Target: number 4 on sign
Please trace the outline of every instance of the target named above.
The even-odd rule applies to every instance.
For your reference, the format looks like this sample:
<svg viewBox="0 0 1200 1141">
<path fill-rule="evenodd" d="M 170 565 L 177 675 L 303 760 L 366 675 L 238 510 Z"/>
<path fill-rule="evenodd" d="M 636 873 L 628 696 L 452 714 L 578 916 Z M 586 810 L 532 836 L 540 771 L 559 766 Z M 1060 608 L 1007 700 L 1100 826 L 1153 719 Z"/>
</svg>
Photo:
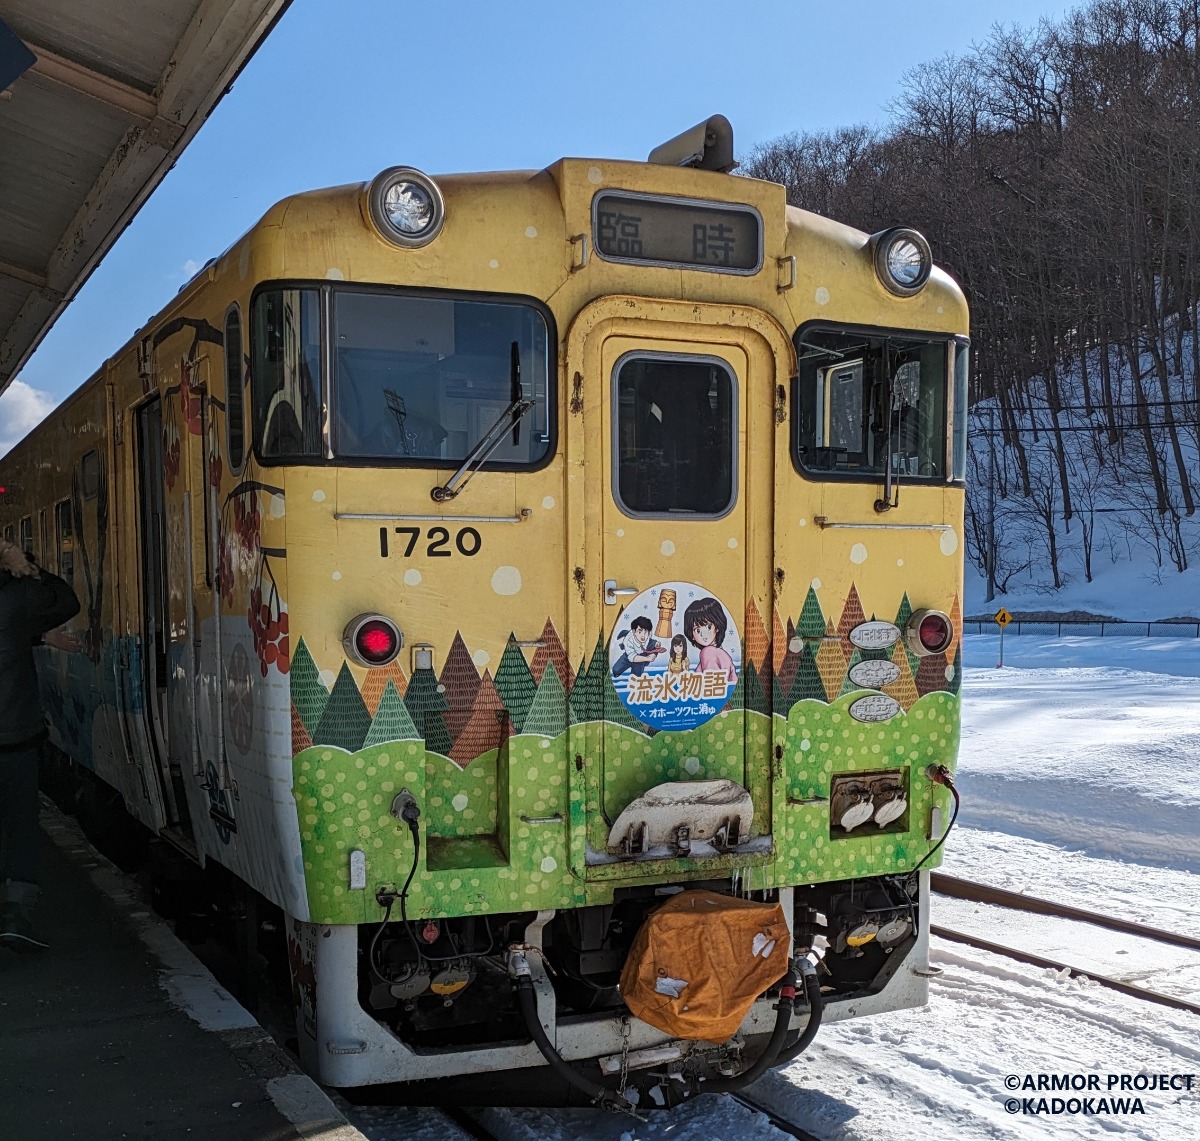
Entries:
<svg viewBox="0 0 1200 1141">
<path fill-rule="evenodd" d="M 1007 626 L 1012 620 L 1012 615 L 1004 608 L 1000 608 L 994 616 L 994 621 L 1000 628 L 1000 642 L 998 668 L 1003 668 L 1003 651 L 1004 631 Z"/>
</svg>

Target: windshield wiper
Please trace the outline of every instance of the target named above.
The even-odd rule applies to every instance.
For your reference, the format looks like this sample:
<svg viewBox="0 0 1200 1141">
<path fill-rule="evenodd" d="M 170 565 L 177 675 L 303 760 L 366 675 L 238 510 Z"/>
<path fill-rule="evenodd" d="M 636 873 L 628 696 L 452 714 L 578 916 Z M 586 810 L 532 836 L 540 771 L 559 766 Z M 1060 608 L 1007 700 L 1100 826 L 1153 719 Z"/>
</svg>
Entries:
<svg viewBox="0 0 1200 1141">
<path fill-rule="evenodd" d="M 518 445 L 520 436 L 520 422 L 533 406 L 533 401 L 524 399 L 520 373 L 520 357 L 518 341 L 511 344 L 510 384 L 510 403 L 469 453 L 461 465 L 444 485 L 436 486 L 431 490 L 431 497 L 435 502 L 442 503 L 455 498 L 503 441 L 505 433 L 511 428 L 513 446 Z"/>
</svg>

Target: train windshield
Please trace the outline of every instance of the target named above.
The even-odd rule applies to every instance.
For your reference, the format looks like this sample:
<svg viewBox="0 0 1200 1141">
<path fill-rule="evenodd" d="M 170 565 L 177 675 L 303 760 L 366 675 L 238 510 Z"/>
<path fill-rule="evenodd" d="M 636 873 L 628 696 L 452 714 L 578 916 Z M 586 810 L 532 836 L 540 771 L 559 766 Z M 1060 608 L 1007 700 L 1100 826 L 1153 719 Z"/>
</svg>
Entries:
<svg viewBox="0 0 1200 1141">
<path fill-rule="evenodd" d="M 909 481 L 945 481 L 947 469 L 947 416 L 948 360 L 953 348 L 950 340 L 808 328 L 797 333 L 798 375 L 798 414 L 794 418 L 794 456 L 803 470 L 815 476 L 883 478 L 890 464 L 893 475 Z"/>
<path fill-rule="evenodd" d="M 513 345 L 517 344 L 523 397 L 533 403 L 517 430 L 506 434 L 488 463 L 508 465 L 536 464 L 546 456 L 549 445 L 549 364 L 547 323 L 539 310 L 526 304 L 358 291 L 333 292 L 333 450 L 338 457 L 403 462 L 461 462 L 512 403 Z"/>
</svg>

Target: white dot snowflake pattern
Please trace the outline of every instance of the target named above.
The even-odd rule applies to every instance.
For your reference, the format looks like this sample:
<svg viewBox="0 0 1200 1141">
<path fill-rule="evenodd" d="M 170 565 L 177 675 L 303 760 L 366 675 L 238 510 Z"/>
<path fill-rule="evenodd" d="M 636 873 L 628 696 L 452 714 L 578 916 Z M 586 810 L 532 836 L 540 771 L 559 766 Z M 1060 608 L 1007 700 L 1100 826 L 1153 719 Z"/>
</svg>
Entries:
<svg viewBox="0 0 1200 1141">
<path fill-rule="evenodd" d="M 669 557 L 675 555 L 676 547 L 672 540 L 663 540 L 660 550 L 663 555 Z"/>
<path fill-rule="evenodd" d="M 422 581 L 422 576 L 419 570 L 413 569 L 408 569 L 404 575 L 404 583 L 409 586 L 418 586 Z"/>
<path fill-rule="evenodd" d="M 951 529 L 947 529 L 942 532 L 939 544 L 941 552 L 947 556 L 953 555 L 958 550 L 958 538 L 955 532 Z"/>
<path fill-rule="evenodd" d="M 864 563 L 867 560 L 868 554 L 865 544 L 857 543 L 852 546 L 849 557 L 851 562 L 857 565 Z"/>
<path fill-rule="evenodd" d="M 494 592 L 502 596 L 511 596 L 519 593 L 522 588 L 522 577 L 519 570 L 514 566 L 499 566 L 492 575 L 491 585 Z"/>
</svg>

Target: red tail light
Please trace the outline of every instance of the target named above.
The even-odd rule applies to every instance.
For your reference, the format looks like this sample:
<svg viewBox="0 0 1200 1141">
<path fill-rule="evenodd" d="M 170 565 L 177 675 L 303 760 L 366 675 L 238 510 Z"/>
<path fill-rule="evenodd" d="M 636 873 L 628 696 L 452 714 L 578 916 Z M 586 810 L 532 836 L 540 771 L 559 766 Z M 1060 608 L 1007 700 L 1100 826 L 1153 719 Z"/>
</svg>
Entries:
<svg viewBox="0 0 1200 1141">
<path fill-rule="evenodd" d="M 359 614 L 347 625 L 343 637 L 343 648 L 348 658 L 358 664 L 371 668 L 384 666 L 395 660 L 403 644 L 403 637 L 396 624 L 386 617 L 376 614 Z"/>
<path fill-rule="evenodd" d="M 953 638 L 953 626 L 948 616 L 943 612 L 927 609 L 921 609 L 913 613 L 905 630 L 905 642 L 912 653 L 923 657 L 945 652 L 950 645 Z"/>
</svg>

